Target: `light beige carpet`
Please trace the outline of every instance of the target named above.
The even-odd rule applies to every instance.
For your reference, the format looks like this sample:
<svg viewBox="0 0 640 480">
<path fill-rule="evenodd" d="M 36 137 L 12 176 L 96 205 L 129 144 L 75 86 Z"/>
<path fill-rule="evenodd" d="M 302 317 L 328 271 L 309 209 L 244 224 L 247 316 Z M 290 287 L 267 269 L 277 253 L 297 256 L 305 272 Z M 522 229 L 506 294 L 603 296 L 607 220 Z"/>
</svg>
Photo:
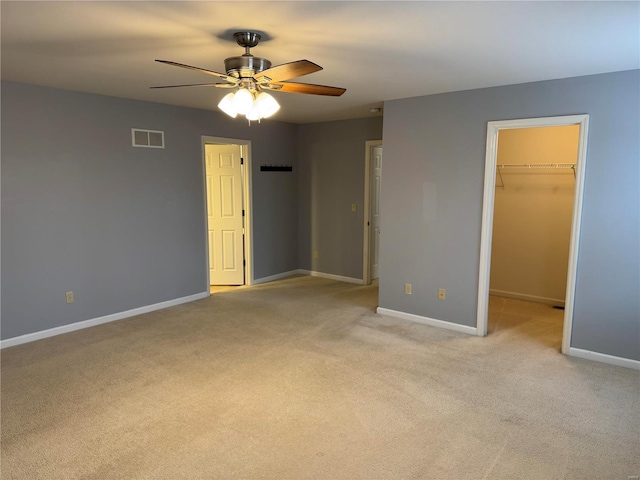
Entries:
<svg viewBox="0 0 640 480">
<path fill-rule="evenodd" d="M 215 294 L 208 299 L 8 349 L 2 350 L 2 479 L 623 479 L 640 474 L 640 372 L 559 355 L 562 313 L 548 307 L 492 298 L 490 336 L 479 338 L 375 315 L 377 289 L 308 277 Z"/>
</svg>

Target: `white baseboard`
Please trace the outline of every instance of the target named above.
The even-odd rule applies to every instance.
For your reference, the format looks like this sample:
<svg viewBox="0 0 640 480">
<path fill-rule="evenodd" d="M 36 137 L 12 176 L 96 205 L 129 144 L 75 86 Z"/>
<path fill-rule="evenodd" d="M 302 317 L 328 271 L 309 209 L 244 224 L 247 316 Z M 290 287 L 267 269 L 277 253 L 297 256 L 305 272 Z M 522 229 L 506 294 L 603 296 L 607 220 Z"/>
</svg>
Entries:
<svg viewBox="0 0 640 480">
<path fill-rule="evenodd" d="M 636 360 L 619 357 L 572 347 L 570 347 L 568 355 L 575 357 L 604 363 L 633 369 L 640 370 L 640 361 Z"/>
<path fill-rule="evenodd" d="M 477 336 L 477 328 L 453 323 L 417 315 L 378 307 L 376 310 L 377 313 L 383 315 L 397 318 L 431 326 L 455 331 Z"/>
<path fill-rule="evenodd" d="M 266 283 L 282 279 L 297 275 L 304 275 L 305 273 L 300 270 L 294 270 L 286 272 L 256 279 L 255 278 L 252 285 L 263 284 L 261 283 Z"/>
<path fill-rule="evenodd" d="M 534 302 L 548 304 L 550 305 L 564 307 L 565 305 L 565 299 L 556 299 L 512 292 L 490 289 L 489 294 L 492 295 L 516 299 L 521 300 Z"/>
<path fill-rule="evenodd" d="M 0 349 L 18 345 L 66 333 L 132 317 L 138 315 L 170 307 L 209 297 L 210 292 L 204 292 L 192 295 L 151 305 L 141 307 L 126 311 L 74 323 L 11 338 L 0 341 Z"/>
<path fill-rule="evenodd" d="M 356 278 L 337 275 L 314 271 L 304 270 L 300 269 L 302 270 L 298 270 L 298 273 L 306 275 L 340 281 L 350 283 L 362 285 L 364 284 L 363 280 Z"/>
</svg>

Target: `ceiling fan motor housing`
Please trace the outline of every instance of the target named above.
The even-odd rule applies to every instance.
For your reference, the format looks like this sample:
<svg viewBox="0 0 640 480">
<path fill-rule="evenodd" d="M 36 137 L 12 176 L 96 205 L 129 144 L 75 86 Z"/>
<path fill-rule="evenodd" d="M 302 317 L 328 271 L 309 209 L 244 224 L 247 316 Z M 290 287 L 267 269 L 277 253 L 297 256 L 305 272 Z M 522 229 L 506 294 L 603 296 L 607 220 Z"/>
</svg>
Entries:
<svg viewBox="0 0 640 480">
<path fill-rule="evenodd" d="M 248 78 L 252 77 L 256 74 L 270 68 L 271 62 L 263 58 L 255 57 L 250 53 L 250 49 L 256 46 L 262 38 L 258 32 L 244 31 L 234 33 L 234 37 L 238 45 L 245 48 L 245 53 L 241 56 L 227 58 L 224 62 L 226 71 L 228 75 L 238 78 Z"/>
<path fill-rule="evenodd" d="M 272 63 L 266 59 L 245 54 L 241 56 L 227 58 L 224 62 L 227 75 L 239 78 L 253 77 L 256 74 L 270 68 Z"/>
</svg>

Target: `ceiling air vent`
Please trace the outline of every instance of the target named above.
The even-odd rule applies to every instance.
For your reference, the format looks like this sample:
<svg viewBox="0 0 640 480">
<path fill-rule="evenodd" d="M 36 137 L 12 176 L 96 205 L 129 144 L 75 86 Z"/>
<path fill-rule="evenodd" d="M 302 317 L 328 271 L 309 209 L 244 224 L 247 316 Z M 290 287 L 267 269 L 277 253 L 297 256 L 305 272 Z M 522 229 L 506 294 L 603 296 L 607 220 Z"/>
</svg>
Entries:
<svg viewBox="0 0 640 480">
<path fill-rule="evenodd" d="M 158 148 L 164 148 L 164 132 L 162 131 L 148 130 L 132 128 L 132 145 L 135 147 Z"/>
</svg>

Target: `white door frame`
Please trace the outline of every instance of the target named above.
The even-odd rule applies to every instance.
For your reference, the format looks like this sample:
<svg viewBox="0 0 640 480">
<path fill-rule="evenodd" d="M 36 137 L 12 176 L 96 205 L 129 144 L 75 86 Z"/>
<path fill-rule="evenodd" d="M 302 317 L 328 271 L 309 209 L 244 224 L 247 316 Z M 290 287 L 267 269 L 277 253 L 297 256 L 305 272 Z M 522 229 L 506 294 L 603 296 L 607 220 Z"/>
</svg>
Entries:
<svg viewBox="0 0 640 480">
<path fill-rule="evenodd" d="M 241 146 L 241 155 L 244 161 L 242 172 L 243 188 L 243 207 L 245 212 L 244 223 L 244 258 L 245 262 L 244 271 L 245 285 L 252 285 L 254 282 L 253 260 L 252 213 L 252 207 L 251 142 L 250 140 L 208 136 L 202 136 L 202 168 L 203 182 L 205 227 L 208 220 L 207 216 L 206 169 L 206 158 L 205 145 L 208 144 L 228 145 L 229 144 Z M 208 263 L 209 257 L 209 244 L 207 228 L 205 228 L 205 258 Z M 206 291 L 210 291 L 210 278 L 208 264 L 207 263 L 206 286 Z"/>
<path fill-rule="evenodd" d="M 576 284 L 576 276 L 580 234 L 585 173 L 589 114 L 497 121 L 488 122 L 485 167 L 479 275 L 477 322 L 477 336 L 487 336 L 488 305 L 493 221 L 497 160 L 498 132 L 505 129 L 576 125 L 580 126 L 572 223 L 565 304 L 562 346 L 562 353 L 569 354 L 573 322 L 574 300 Z"/>
<path fill-rule="evenodd" d="M 365 141 L 365 164 L 364 187 L 364 194 L 363 237 L 363 284 L 367 285 L 371 284 L 370 257 L 370 234 L 371 210 L 370 206 L 371 200 L 370 183 L 371 167 L 372 153 L 373 147 L 382 146 L 383 144 L 382 140 Z"/>
</svg>

